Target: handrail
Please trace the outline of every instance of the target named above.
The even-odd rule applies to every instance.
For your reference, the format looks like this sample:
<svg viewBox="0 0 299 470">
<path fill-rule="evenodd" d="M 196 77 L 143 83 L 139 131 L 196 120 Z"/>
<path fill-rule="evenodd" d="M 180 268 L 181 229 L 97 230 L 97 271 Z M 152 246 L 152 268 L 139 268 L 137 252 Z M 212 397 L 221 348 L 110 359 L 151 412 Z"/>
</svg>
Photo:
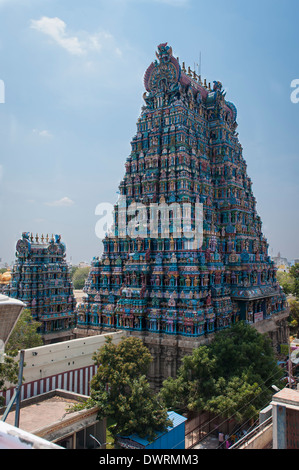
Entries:
<svg viewBox="0 0 299 470">
<path fill-rule="evenodd" d="M 244 443 L 253 437 L 257 434 L 265 427 L 271 424 L 272 422 L 272 416 L 265 421 L 259 425 L 251 431 L 238 441 L 230 447 L 229 446 L 229 450 L 234 449 L 240 448 Z"/>
</svg>

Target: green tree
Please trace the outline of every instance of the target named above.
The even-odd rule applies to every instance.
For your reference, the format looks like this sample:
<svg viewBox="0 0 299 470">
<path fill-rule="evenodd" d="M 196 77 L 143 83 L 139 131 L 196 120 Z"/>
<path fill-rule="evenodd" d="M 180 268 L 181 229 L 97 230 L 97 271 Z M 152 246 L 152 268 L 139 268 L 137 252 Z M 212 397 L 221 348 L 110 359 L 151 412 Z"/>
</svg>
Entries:
<svg viewBox="0 0 299 470">
<path fill-rule="evenodd" d="M 185 412 L 203 409 L 208 399 L 214 391 L 216 382 L 214 376 L 215 376 L 216 360 L 208 346 L 201 346 L 193 350 L 193 354 L 189 356 L 185 356 L 182 360 L 182 364 L 179 370 L 176 378 L 168 378 L 163 384 L 160 394 L 166 406 L 179 412 Z"/>
<path fill-rule="evenodd" d="M 10 337 L 5 349 L 6 353 L 14 353 L 22 349 L 26 349 L 43 345 L 43 341 L 41 335 L 37 331 L 41 324 L 33 319 L 31 313 L 30 309 L 25 309 L 22 313 Z"/>
<path fill-rule="evenodd" d="M 270 341 L 267 337 L 259 333 L 251 326 L 243 322 L 240 322 L 230 328 L 217 333 L 209 345 L 200 347 L 194 350 L 192 355 L 185 357 L 175 379 L 170 378 L 164 381 L 160 394 L 166 404 L 170 409 L 173 396 L 173 409 L 177 409 L 193 411 L 212 411 L 225 417 L 224 410 L 228 408 L 228 415 L 242 422 L 251 412 L 255 418 L 259 410 L 269 402 L 273 393 L 270 385 L 280 385 L 280 379 L 283 373 L 277 364 Z M 247 403 L 248 407 L 242 406 Z M 240 406 L 244 411 L 239 410 Z"/>
<path fill-rule="evenodd" d="M 255 382 L 260 383 L 265 383 L 266 388 L 274 384 L 273 379 L 280 378 L 279 369 L 269 337 L 260 333 L 254 328 L 244 322 L 238 322 L 230 328 L 221 331 L 216 334 L 214 340 L 210 346 L 216 358 L 216 376 L 221 376 L 227 379 L 233 376 L 241 376 L 245 370 L 251 385 Z M 271 375 L 269 371 L 273 371 Z"/>
<path fill-rule="evenodd" d="M 283 289 L 285 294 L 288 295 L 293 294 L 294 290 L 294 279 L 290 273 L 286 272 L 279 272 L 278 270 L 277 275 L 277 279 L 280 285 Z"/>
<path fill-rule="evenodd" d="M 140 339 L 132 337 L 123 339 L 119 344 L 113 344 L 111 338 L 107 337 L 105 345 L 94 355 L 94 361 L 97 366 L 97 372 L 91 382 L 91 391 L 89 405 L 96 404 L 99 409 L 99 418 L 110 417 L 116 424 L 109 430 L 114 438 L 119 434 L 126 435 L 137 433 L 142 437 L 148 437 L 152 439 L 157 432 L 165 430 L 170 423 L 166 409 L 163 405 L 159 396 L 152 393 L 145 376 L 152 358 L 149 352 Z"/>
<path fill-rule="evenodd" d="M 299 337 L 299 300 L 295 299 L 290 299 L 292 300 L 289 300 L 290 313 L 289 320 L 289 324 L 292 335 L 293 334 L 297 337 Z"/>
<path fill-rule="evenodd" d="M 41 324 L 33 320 L 31 313 L 29 309 L 25 309 L 22 313 L 6 345 L 5 350 L 4 363 L 0 365 L 0 391 L 6 391 L 5 383 L 12 385 L 17 385 L 18 379 L 19 363 L 14 360 L 20 350 L 43 345 L 43 341 L 41 335 L 37 331 Z M 0 404 L 3 404 L 3 400 L 0 396 Z"/>
<path fill-rule="evenodd" d="M 72 268 L 71 276 L 74 288 L 79 290 L 83 289 L 84 285 L 89 273 L 90 269 L 89 267 L 85 267 L 81 268 L 77 267 L 76 269 Z"/>
<path fill-rule="evenodd" d="M 75 265 L 71 265 L 73 266 L 70 266 L 69 271 L 72 279 L 73 275 L 78 268 L 79 267 Z"/>
<path fill-rule="evenodd" d="M 297 262 L 295 265 L 290 268 L 289 274 L 293 281 L 293 289 L 292 293 L 298 298 L 299 298 L 299 265 Z"/>
<path fill-rule="evenodd" d="M 165 431 L 167 427 L 171 422 L 168 418 L 167 411 L 160 400 L 158 395 L 154 395 L 146 378 L 143 374 L 141 377 L 134 378 L 127 383 L 126 392 L 119 395 L 117 399 L 113 402 L 108 399 L 108 406 L 113 403 L 113 410 L 110 406 L 111 411 L 110 416 L 117 422 L 112 431 L 114 437 L 118 434 L 126 436 L 136 433 L 141 437 L 153 440 L 159 431 Z"/>
<path fill-rule="evenodd" d="M 260 408 L 258 399 L 262 391 L 257 383 L 249 384 L 245 373 L 240 377 L 233 377 L 227 381 L 223 378 L 218 379 L 215 389 L 215 395 L 207 401 L 205 408 L 206 410 L 218 415 L 220 414 L 223 418 L 230 418 L 232 415 L 236 421 L 240 423 L 257 416 Z"/>
<path fill-rule="evenodd" d="M 180 369 L 176 378 L 170 377 L 163 381 L 163 386 L 159 393 L 159 395 L 164 403 L 166 408 L 180 413 L 189 411 L 188 407 L 189 403 L 190 387 L 189 381 L 185 381 Z"/>
<path fill-rule="evenodd" d="M 0 363 L 0 388 L 1 392 L 6 390 L 6 385 L 5 387 L 6 382 L 10 384 L 11 385 L 16 385 L 18 381 L 19 364 L 15 361 L 13 357 L 5 354 L 4 359 L 4 363 Z M 4 402 L 4 398 L 0 395 L 0 406 L 3 406 Z"/>
</svg>

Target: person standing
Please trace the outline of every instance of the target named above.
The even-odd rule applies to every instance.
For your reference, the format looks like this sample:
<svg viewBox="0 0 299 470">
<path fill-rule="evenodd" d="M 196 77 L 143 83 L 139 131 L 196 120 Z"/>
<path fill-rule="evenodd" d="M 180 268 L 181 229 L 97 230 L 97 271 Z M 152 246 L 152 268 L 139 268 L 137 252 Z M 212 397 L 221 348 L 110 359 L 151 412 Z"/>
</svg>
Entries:
<svg viewBox="0 0 299 470">
<path fill-rule="evenodd" d="M 219 448 L 223 448 L 224 440 L 224 434 L 221 432 L 219 432 L 218 437 L 219 444 Z"/>
</svg>

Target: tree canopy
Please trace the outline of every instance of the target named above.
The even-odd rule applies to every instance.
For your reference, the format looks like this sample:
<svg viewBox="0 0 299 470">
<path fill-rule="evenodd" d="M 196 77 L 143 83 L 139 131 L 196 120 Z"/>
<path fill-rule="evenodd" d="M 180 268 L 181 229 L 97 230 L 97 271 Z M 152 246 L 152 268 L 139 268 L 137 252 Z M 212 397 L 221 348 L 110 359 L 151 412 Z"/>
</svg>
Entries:
<svg viewBox="0 0 299 470">
<path fill-rule="evenodd" d="M 5 355 L 4 358 L 4 363 L 0 363 L 0 390 L 4 392 L 6 388 L 4 383 L 8 382 L 9 384 L 16 385 L 18 381 L 18 377 L 19 365 L 11 356 Z M 4 398 L 0 395 L 0 406 L 3 406 L 4 402 Z"/>
<path fill-rule="evenodd" d="M 291 267 L 289 273 L 290 276 L 293 282 L 291 294 L 292 292 L 298 299 L 299 297 L 299 264 L 297 263 Z"/>
<path fill-rule="evenodd" d="M 136 433 L 143 437 L 153 439 L 157 432 L 166 430 L 171 423 L 168 418 L 167 410 L 163 405 L 159 397 L 152 392 L 145 376 L 152 359 L 150 353 L 139 338 L 131 337 L 125 338 L 118 344 L 112 343 L 111 337 L 107 337 L 105 345 L 94 355 L 94 361 L 97 366 L 97 372 L 91 382 L 91 402 L 99 407 L 99 418 L 110 417 L 116 424 L 110 431 L 113 436 L 121 435 L 126 436 Z"/>
<path fill-rule="evenodd" d="M 291 333 L 295 335 L 297 337 L 299 337 L 299 301 L 297 298 L 293 298 L 289 300 L 290 313 L 289 322 L 289 324 Z"/>
<path fill-rule="evenodd" d="M 285 272 L 277 271 L 277 278 L 279 283 L 282 287 L 285 293 L 285 294 L 289 296 L 288 301 L 289 306 L 290 310 L 290 315 L 288 320 L 291 334 L 293 334 L 298 337 L 299 335 L 299 264 L 297 263 L 290 268 L 289 272 Z"/>
<path fill-rule="evenodd" d="M 71 276 L 74 288 L 79 290 L 83 289 L 84 286 L 90 270 L 90 267 L 81 267 L 83 268 L 77 267 L 72 267 L 71 272 Z"/>
<path fill-rule="evenodd" d="M 288 272 L 284 272 L 278 271 L 277 274 L 277 279 L 280 285 L 283 289 L 286 295 L 288 295 L 293 294 L 295 286 L 294 283 L 294 279 L 290 273 Z"/>
<path fill-rule="evenodd" d="M 14 358 L 21 349 L 26 349 L 37 346 L 41 346 L 43 344 L 42 337 L 36 332 L 40 325 L 41 324 L 33 320 L 31 313 L 29 309 L 25 309 L 22 313 L 10 337 L 5 349 L 4 363 L 0 365 L 0 390 L 4 391 L 6 382 L 12 385 L 16 385 L 18 381 L 18 377 L 19 365 Z M 4 403 L 2 397 L 0 397 L 0 404 Z"/>
<path fill-rule="evenodd" d="M 10 337 L 5 349 L 6 353 L 11 354 L 18 351 L 22 349 L 26 349 L 34 347 L 42 346 L 43 344 L 42 336 L 37 332 L 38 329 L 41 325 L 41 323 L 34 320 L 29 309 L 25 309 L 22 313 Z"/>
<path fill-rule="evenodd" d="M 180 412 L 185 411 L 193 412 L 208 411 L 219 414 L 224 417 L 233 416 L 237 421 L 241 422 L 250 417 L 255 418 L 261 408 L 267 405 L 273 393 L 271 385 L 280 385 L 280 379 L 283 373 L 277 364 L 269 339 L 244 322 L 239 322 L 230 328 L 217 333 L 210 344 L 201 346 L 193 351 L 192 355 L 184 357 L 176 378 L 168 378 L 163 384 L 160 394 L 166 406 Z"/>
</svg>

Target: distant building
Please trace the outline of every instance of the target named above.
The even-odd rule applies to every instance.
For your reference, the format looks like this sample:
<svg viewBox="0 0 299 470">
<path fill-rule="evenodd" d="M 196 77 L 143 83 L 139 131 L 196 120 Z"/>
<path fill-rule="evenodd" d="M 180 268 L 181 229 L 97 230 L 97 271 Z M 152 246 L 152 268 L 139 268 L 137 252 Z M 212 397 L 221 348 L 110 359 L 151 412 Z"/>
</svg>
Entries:
<svg viewBox="0 0 299 470">
<path fill-rule="evenodd" d="M 288 260 L 288 259 L 281 256 L 280 251 L 277 256 L 278 257 L 272 257 L 272 261 L 273 261 L 278 271 L 282 271 L 287 272 L 289 269 L 291 265 L 291 264 Z"/>
<path fill-rule="evenodd" d="M 66 260 L 66 248 L 58 234 L 51 238 L 37 235 L 34 237 L 28 233 L 23 233 L 21 238 L 16 245 L 16 260 L 12 272 L 12 277 L 8 289 L 10 297 L 22 300 L 31 311 L 33 318 L 42 324 L 40 331 L 46 344 L 72 338 L 75 318 L 75 302 L 69 270 Z"/>
<path fill-rule="evenodd" d="M 77 304 L 83 302 L 86 297 L 86 294 L 82 291 L 84 290 L 79 290 L 75 289 L 74 292 L 74 296 Z"/>
<path fill-rule="evenodd" d="M 0 293 L 4 294 L 7 292 L 9 284 L 11 280 L 11 272 L 9 268 L 7 271 L 1 274 L 0 272 Z"/>
<path fill-rule="evenodd" d="M 78 268 L 86 268 L 90 267 L 90 264 L 89 264 L 85 262 L 81 262 L 78 264 Z"/>
</svg>

